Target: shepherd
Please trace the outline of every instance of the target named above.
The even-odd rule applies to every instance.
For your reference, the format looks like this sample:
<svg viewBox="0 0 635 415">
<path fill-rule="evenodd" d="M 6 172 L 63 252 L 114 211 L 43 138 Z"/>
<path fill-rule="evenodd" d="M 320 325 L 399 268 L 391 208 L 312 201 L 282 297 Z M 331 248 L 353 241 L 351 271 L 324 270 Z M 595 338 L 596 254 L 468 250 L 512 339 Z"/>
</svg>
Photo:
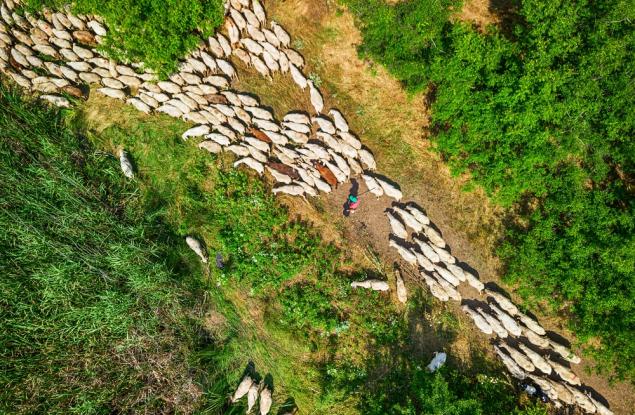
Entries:
<svg viewBox="0 0 635 415">
<path fill-rule="evenodd" d="M 355 210 L 359 207 L 360 203 L 360 199 L 358 193 L 359 186 L 356 180 L 352 178 L 352 186 L 346 201 L 344 205 L 344 209 L 343 214 L 348 217 L 350 214 L 355 213 Z"/>
</svg>

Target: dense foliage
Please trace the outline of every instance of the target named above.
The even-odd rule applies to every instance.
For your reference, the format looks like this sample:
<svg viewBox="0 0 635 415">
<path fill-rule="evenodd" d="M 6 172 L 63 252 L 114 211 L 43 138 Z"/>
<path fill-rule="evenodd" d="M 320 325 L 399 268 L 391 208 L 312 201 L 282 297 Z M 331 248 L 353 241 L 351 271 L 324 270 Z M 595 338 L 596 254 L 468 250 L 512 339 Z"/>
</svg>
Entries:
<svg viewBox="0 0 635 415">
<path fill-rule="evenodd" d="M 74 0 L 72 11 L 81 14 L 94 14 L 102 17 L 110 30 L 103 46 L 110 55 L 117 59 L 128 59 L 132 61 L 140 61 L 164 75 L 173 72 L 177 65 L 177 61 L 198 45 L 205 38 L 211 34 L 222 22 L 224 10 L 222 0 L 199 0 L 191 1 L 169 0 Z M 68 0 L 28 0 L 29 6 L 36 8 L 47 7 L 58 8 L 67 4 Z"/>
<path fill-rule="evenodd" d="M 381 0 L 345 0 L 359 20 L 364 39 L 360 52 L 383 63 L 410 91 L 426 91 L 431 99 L 431 136 L 456 173 L 467 171 L 497 202 L 511 210 L 505 237 L 499 251 L 507 266 L 507 279 L 518 282 L 522 294 L 537 300 L 545 299 L 572 317 L 572 326 L 582 339 L 600 339 L 591 343 L 604 368 L 635 380 L 635 228 L 633 179 L 635 172 L 635 66 L 635 12 L 629 0 L 578 1 L 521 0 L 514 16 L 503 16 L 502 28 L 490 26 L 484 32 L 450 17 L 451 9 L 457 10 L 461 5 L 453 1 L 411 0 L 389 5 Z"/>
</svg>

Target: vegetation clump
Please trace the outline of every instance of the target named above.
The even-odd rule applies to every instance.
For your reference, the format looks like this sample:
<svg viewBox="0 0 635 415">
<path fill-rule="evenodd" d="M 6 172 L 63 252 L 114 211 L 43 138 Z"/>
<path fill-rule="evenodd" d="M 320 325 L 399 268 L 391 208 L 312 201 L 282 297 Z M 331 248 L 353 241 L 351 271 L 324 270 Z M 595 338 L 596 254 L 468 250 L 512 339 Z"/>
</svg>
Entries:
<svg viewBox="0 0 635 415">
<path fill-rule="evenodd" d="M 506 234 L 498 252 L 505 261 L 507 280 L 520 283 L 520 293 L 536 301 L 546 301 L 571 317 L 571 326 L 582 341 L 593 339 L 588 349 L 596 354 L 601 368 L 635 380 L 635 230 L 633 178 L 635 174 L 635 85 L 632 81 L 635 38 L 634 11 L 628 0 L 585 2 L 523 0 L 514 12 L 500 17 L 503 23 L 480 30 L 452 16 L 462 5 L 457 1 L 409 0 L 390 5 L 382 0 L 344 0 L 356 16 L 364 38 L 359 52 L 380 62 L 411 92 L 425 91 L 431 102 L 431 137 L 457 174 L 468 171 L 496 202 L 509 209 Z"/>
</svg>

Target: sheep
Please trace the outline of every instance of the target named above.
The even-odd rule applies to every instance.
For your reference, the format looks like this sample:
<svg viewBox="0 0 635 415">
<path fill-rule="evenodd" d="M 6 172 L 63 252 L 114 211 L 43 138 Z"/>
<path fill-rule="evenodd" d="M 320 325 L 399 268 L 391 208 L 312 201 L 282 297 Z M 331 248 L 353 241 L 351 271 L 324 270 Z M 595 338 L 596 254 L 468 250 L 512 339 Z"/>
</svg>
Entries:
<svg viewBox="0 0 635 415">
<path fill-rule="evenodd" d="M 532 362 L 535 366 L 537 368 L 546 375 L 552 374 L 552 368 L 549 364 L 544 358 L 534 351 L 528 347 L 521 343 L 519 343 L 519 347 Z"/>
<path fill-rule="evenodd" d="M 318 194 L 315 188 L 307 183 L 303 181 L 295 181 L 292 183 L 294 183 L 301 186 L 306 194 L 310 196 L 316 197 L 319 195 Z"/>
<path fill-rule="evenodd" d="M 287 128 L 301 133 L 308 134 L 311 132 L 311 128 L 306 124 L 293 122 L 291 121 L 282 121 L 282 126 Z"/>
<path fill-rule="evenodd" d="M 233 144 L 228 146 L 227 145 L 227 150 L 231 151 L 231 152 L 240 157 L 245 157 L 250 155 L 248 148 L 242 145 L 238 144 Z"/>
<path fill-rule="evenodd" d="M 277 61 L 279 60 L 281 55 L 283 55 L 274 45 L 270 43 L 265 40 L 264 40 L 260 42 L 260 43 L 264 50 L 265 51 L 269 53 L 273 59 Z"/>
<path fill-rule="evenodd" d="M 349 157 L 347 157 L 347 161 L 350 167 L 351 171 L 355 173 L 356 174 L 361 174 L 363 171 L 361 164 L 354 159 Z"/>
<path fill-rule="evenodd" d="M 377 197 L 381 197 L 384 193 L 382 186 L 380 185 L 374 177 L 364 174 L 361 175 L 369 191 Z"/>
<path fill-rule="evenodd" d="M 288 137 L 290 139 L 297 144 L 306 144 L 309 140 L 309 138 L 307 134 L 300 133 L 296 131 L 286 129 L 282 131 L 284 135 Z"/>
<path fill-rule="evenodd" d="M 163 113 L 172 117 L 178 118 L 184 115 L 183 114 L 178 108 L 168 104 L 164 104 L 157 108 L 155 112 Z M 103 89 L 98 89 L 99 92 L 104 89 L 106 88 L 101 88 Z"/>
<path fill-rule="evenodd" d="M 264 50 L 262 56 L 266 66 L 273 72 L 277 72 L 280 71 L 280 67 L 278 63 L 275 59 L 269 52 L 265 51 Z"/>
<path fill-rule="evenodd" d="M 258 27 L 260 26 L 260 22 L 252 10 L 246 8 L 242 10 L 242 13 L 245 18 L 247 23 L 247 27 L 251 26 Z"/>
<path fill-rule="evenodd" d="M 446 268 L 462 282 L 466 282 L 466 277 L 464 271 L 463 273 L 463 269 L 458 266 L 451 263 L 445 262 L 445 264 Z"/>
<path fill-rule="evenodd" d="M 206 251 L 202 243 L 197 239 L 191 236 L 187 236 L 185 239 L 186 243 L 190 249 L 196 253 L 204 264 L 208 264 L 208 256 Z M 245 392 L 246 394 L 246 389 Z"/>
<path fill-rule="evenodd" d="M 390 226 L 393 233 L 399 237 L 403 239 L 408 239 L 408 233 L 403 225 L 392 213 L 387 211 L 385 213 L 389 221 Z"/>
<path fill-rule="evenodd" d="M 238 167 L 239 165 L 244 164 L 246 165 L 257 172 L 261 175 L 264 173 L 264 168 L 263 164 L 254 159 L 250 157 L 244 157 L 244 158 L 237 160 L 233 165 L 234 167 Z"/>
<path fill-rule="evenodd" d="M 485 294 L 493 298 L 500 306 L 503 309 L 512 315 L 516 315 L 518 312 L 518 308 L 506 297 L 499 293 L 489 289 L 485 289 Z"/>
<path fill-rule="evenodd" d="M 434 372 L 444 365 L 446 361 L 447 357 L 446 353 L 442 352 L 435 352 L 434 357 L 426 367 L 426 369 L 430 372 Z"/>
<path fill-rule="evenodd" d="M 266 14 L 264 9 L 258 0 L 252 0 L 252 7 L 254 14 L 262 25 L 266 23 Z"/>
<path fill-rule="evenodd" d="M 230 8 L 229 12 L 231 17 L 240 31 L 244 31 L 246 29 L 247 23 L 243 15 L 237 10 L 233 8 Z"/>
<path fill-rule="evenodd" d="M 290 46 L 289 45 L 291 40 L 289 34 L 276 22 L 272 20 L 270 24 L 271 28 L 276 36 L 280 42 L 280 44 L 286 47 Z"/>
<path fill-rule="evenodd" d="M 438 255 L 427 242 L 423 241 L 420 239 L 415 237 L 413 240 L 420 248 L 424 256 L 428 258 L 431 262 L 436 263 L 440 262 L 441 260 Z"/>
<path fill-rule="evenodd" d="M 421 275 L 428 286 L 433 296 L 443 302 L 449 301 L 449 297 L 447 293 L 439 283 L 433 278 L 428 275 L 424 272 L 420 272 Z"/>
<path fill-rule="evenodd" d="M 173 98 L 166 102 L 167 105 L 170 105 L 179 109 L 182 114 L 186 114 L 190 112 L 191 108 L 189 106 L 179 99 L 175 98 Z"/>
<path fill-rule="evenodd" d="M 268 161 L 267 157 L 264 153 L 250 145 L 245 145 L 249 152 L 251 157 L 260 162 L 264 164 Z"/>
<path fill-rule="evenodd" d="M 257 138 L 250 136 L 246 136 L 245 135 L 244 140 L 245 141 L 251 145 L 259 150 L 264 152 L 268 152 L 270 151 L 270 147 L 267 143 L 257 139 Z"/>
<path fill-rule="evenodd" d="M 260 402 L 259 409 L 260 415 L 267 415 L 269 412 L 271 408 L 272 404 L 272 393 L 270 389 L 266 386 L 265 386 L 260 395 Z"/>
<path fill-rule="evenodd" d="M 400 302 L 404 304 L 407 302 L 407 290 L 403 279 L 401 274 L 399 270 L 395 270 L 396 289 L 397 297 Z"/>
<path fill-rule="evenodd" d="M 320 145 L 315 143 L 307 143 L 302 150 L 307 149 L 313 153 L 318 158 L 324 160 L 328 160 L 331 156 L 327 149 Z M 342 173 L 347 176 L 345 172 L 343 170 Z M 336 176 L 337 177 L 337 173 L 334 172 Z M 338 168 L 339 170 L 339 165 Z"/>
<path fill-rule="evenodd" d="M 341 169 L 340 169 L 335 165 L 327 161 L 324 161 L 324 165 L 334 174 L 338 182 L 341 183 L 345 182 L 347 179 L 347 177 Z"/>
<path fill-rule="evenodd" d="M 361 150 L 362 146 L 361 142 L 356 136 L 349 132 L 338 132 L 338 136 L 345 142 L 357 150 Z M 374 158 L 371 162 L 372 165 L 374 162 Z"/>
<path fill-rule="evenodd" d="M 539 347 L 544 348 L 549 347 L 549 341 L 546 337 L 540 336 L 533 331 L 526 327 L 521 325 L 522 333 L 527 339 L 530 343 Z"/>
<path fill-rule="evenodd" d="M 580 386 L 581 382 L 578 376 L 568 368 L 564 366 L 559 363 L 547 358 L 546 360 L 556 373 L 566 382 L 570 384 Z"/>
<path fill-rule="evenodd" d="M 440 233 L 430 226 L 425 225 L 423 226 L 424 230 L 424 233 L 428 239 L 429 239 L 432 244 L 439 248 L 443 248 L 447 245 L 446 244 L 442 237 Z"/>
<path fill-rule="evenodd" d="M 386 195 L 393 198 L 398 201 L 403 197 L 402 193 L 398 188 L 382 179 L 378 178 L 374 178 L 379 184 L 383 190 Z"/>
<path fill-rule="evenodd" d="M 158 83 L 157 81 L 157 86 L 163 91 L 172 94 L 179 93 L 181 92 L 181 88 L 176 84 L 170 81 L 159 81 Z"/>
<path fill-rule="evenodd" d="M 118 89 L 108 88 L 98 88 L 97 91 L 109 97 L 117 99 L 123 100 L 127 97 L 126 96 L 124 92 Z M 176 115 L 167 114 L 175 117 L 179 117 L 183 114 L 179 110 L 179 114 L 175 116 Z M 156 111 L 163 112 L 158 109 L 159 110 Z"/>
<path fill-rule="evenodd" d="M 536 334 L 540 335 L 544 335 L 547 333 L 546 332 L 542 326 L 535 320 L 527 315 L 519 311 L 516 314 L 521 321 L 523 323 L 531 330 L 533 330 Z"/>
<path fill-rule="evenodd" d="M 149 106 L 139 99 L 135 98 L 130 98 L 125 102 L 134 107 L 139 111 L 148 114 L 151 112 L 151 107 Z"/>
<path fill-rule="evenodd" d="M 521 367 L 508 355 L 502 351 L 499 347 L 495 345 L 494 347 L 495 351 L 501 359 L 513 377 L 521 380 L 526 379 L 527 375 Z"/>
<path fill-rule="evenodd" d="M 410 205 L 406 206 L 406 210 L 408 210 L 412 216 L 414 216 L 417 221 L 422 225 L 428 225 L 430 224 L 430 220 L 427 215 L 415 206 L 413 205 Z"/>
<path fill-rule="evenodd" d="M 351 173 L 351 169 L 349 165 L 345 159 L 338 154 L 331 150 L 328 150 L 328 153 L 332 158 L 335 162 L 338 168 L 343 172 L 346 177 L 350 177 Z M 315 147 L 319 147 L 320 146 L 314 145 Z M 311 144 L 310 142 L 307 146 Z"/>
<path fill-rule="evenodd" d="M 489 303 L 490 308 L 494 311 L 505 328 L 509 333 L 515 336 L 520 336 L 522 332 L 521 332 L 520 328 L 514 319 L 507 313 L 499 308 L 493 303 Z"/>
<path fill-rule="evenodd" d="M 294 196 L 300 196 L 304 194 L 304 190 L 302 186 L 298 185 L 283 185 L 272 189 L 273 194 L 282 193 L 288 194 Z"/>
<path fill-rule="evenodd" d="M 552 389 L 557 393 L 558 399 L 568 405 L 575 405 L 576 403 L 575 398 L 571 391 L 558 381 L 554 381 L 550 379 L 546 379 L 549 383 Z"/>
<path fill-rule="evenodd" d="M 250 38 L 245 38 L 240 41 L 240 42 L 246 49 L 246 50 L 252 54 L 257 55 L 258 55 L 262 54 L 264 50 L 262 46 L 257 42 Z"/>
<path fill-rule="evenodd" d="M 324 116 L 320 115 L 320 116 L 313 117 L 311 120 L 312 122 L 318 124 L 319 128 L 324 132 L 330 134 L 335 134 L 336 130 L 335 126 L 329 119 Z"/>
<path fill-rule="evenodd" d="M 277 132 L 270 131 L 264 130 L 266 131 L 262 131 L 274 144 L 281 145 L 283 146 L 288 144 L 288 138 L 284 135 Z"/>
<path fill-rule="evenodd" d="M 70 108 L 71 106 L 70 102 L 66 98 L 56 95 L 41 95 L 40 98 L 58 107 L 65 108 Z"/>
<path fill-rule="evenodd" d="M 423 227 L 409 212 L 397 206 L 394 206 L 393 209 L 401 218 L 403 222 L 417 233 L 422 231 Z"/>
<path fill-rule="evenodd" d="M 425 270 L 430 272 L 434 271 L 434 264 L 426 257 L 422 254 L 415 250 L 415 249 L 411 248 L 411 252 L 414 254 L 417 259 L 418 264 Z"/>
<path fill-rule="evenodd" d="M 440 276 L 437 272 L 433 272 L 433 277 L 435 277 L 438 282 L 443 288 L 447 293 L 449 297 L 456 301 L 460 302 L 462 298 L 460 294 L 455 288 L 452 284 L 451 284 L 445 279 Z"/>
<path fill-rule="evenodd" d="M 533 372 L 536 368 L 529 358 L 515 348 L 508 344 L 500 344 L 500 347 L 504 347 L 509 354 L 519 366 L 528 372 Z"/>
<path fill-rule="evenodd" d="M 553 388 L 551 383 L 548 379 L 538 376 L 532 374 L 528 374 L 528 377 L 546 394 L 548 398 L 554 401 L 558 400 L 558 395 L 557 391 Z"/>
<path fill-rule="evenodd" d="M 253 66 L 256 70 L 257 72 L 266 77 L 270 77 L 269 68 L 264 61 L 258 57 L 254 55 L 250 55 L 250 59 Z"/>
<path fill-rule="evenodd" d="M 126 152 L 122 149 L 119 152 L 120 166 L 122 171 L 127 178 L 133 179 L 134 177 L 134 169 L 132 164 Z"/>
<path fill-rule="evenodd" d="M 492 316 L 488 313 L 480 308 L 476 308 L 476 310 L 488 323 L 492 328 L 493 332 L 494 332 L 501 338 L 508 338 L 508 332 L 496 318 Z"/>
<path fill-rule="evenodd" d="M 332 190 L 331 186 L 326 182 L 318 178 L 314 178 L 314 183 L 316 188 L 321 191 L 326 193 L 330 193 Z"/>
<path fill-rule="evenodd" d="M 390 246 L 396 249 L 400 255 L 404 260 L 412 265 L 416 265 L 417 264 L 417 260 L 415 256 L 406 248 L 397 243 L 394 239 L 390 239 L 389 243 L 389 247 Z"/>
<path fill-rule="evenodd" d="M 444 263 L 453 264 L 457 261 L 456 260 L 446 249 L 440 248 L 434 244 L 431 245 L 431 246 L 439 256 L 440 258 Z"/>
<path fill-rule="evenodd" d="M 258 383 L 254 382 L 253 382 L 249 388 L 247 394 L 247 405 L 248 403 L 247 413 L 251 412 L 251 411 L 255 404 L 258 398 L 259 392 L 259 387 Z"/>
<path fill-rule="evenodd" d="M 492 328 L 483 317 L 467 305 L 464 305 L 460 308 L 470 317 L 471 317 L 477 327 L 484 333 L 489 335 L 493 333 Z"/>
<path fill-rule="evenodd" d="M 548 346 L 550 347 L 559 354 L 567 361 L 578 365 L 581 361 L 580 357 L 576 356 L 571 350 L 564 346 L 550 339 L 547 339 Z"/>
<path fill-rule="evenodd" d="M 222 151 L 222 147 L 217 143 L 213 141 L 209 140 L 206 140 L 199 143 L 198 146 L 199 149 L 203 149 L 211 153 L 212 153 L 216 154 L 221 152 Z"/>
<path fill-rule="evenodd" d="M 272 168 L 268 166 L 266 166 L 267 169 L 277 182 L 288 184 L 291 184 L 292 180 L 292 178 L 287 175 L 283 174 Z"/>
<path fill-rule="evenodd" d="M 233 403 L 237 401 L 247 394 L 250 389 L 254 383 L 252 379 L 249 375 L 245 375 L 234 393 L 231 398 L 231 402 Z"/>
<path fill-rule="evenodd" d="M 309 86 L 310 94 L 310 100 L 317 114 L 321 113 L 323 109 L 324 105 L 324 101 L 322 96 L 318 89 L 314 85 L 313 81 L 307 81 L 307 85 Z"/>
<path fill-rule="evenodd" d="M 274 119 L 273 114 L 269 111 L 261 107 L 257 106 L 245 106 L 244 109 L 255 117 L 263 120 L 267 120 L 270 121 Z"/>
<path fill-rule="evenodd" d="M 613 412 L 603 404 L 595 399 L 591 396 L 589 394 L 588 398 L 591 402 L 596 408 L 597 409 L 597 413 L 601 415 L 613 415 Z"/>
<path fill-rule="evenodd" d="M 597 410 L 597 408 L 591 400 L 583 393 L 577 389 L 572 387 L 568 385 L 563 385 L 570 391 L 574 398 L 576 402 L 585 412 L 590 413 L 595 413 Z"/>
<path fill-rule="evenodd" d="M 339 140 L 338 142 L 340 149 L 340 153 L 350 158 L 354 158 L 355 159 L 359 157 L 358 151 L 347 143 L 342 140 Z"/>
<path fill-rule="evenodd" d="M 438 265 L 434 264 L 434 268 L 437 273 L 445 280 L 452 284 L 452 285 L 456 287 L 460 284 L 460 281 L 451 273 L 446 269 Z"/>
<path fill-rule="evenodd" d="M 377 291 L 385 291 L 389 290 L 389 284 L 385 281 L 374 279 L 369 279 L 362 281 L 355 281 L 351 283 L 351 287 L 356 288 L 360 287 L 370 289 Z"/>
<path fill-rule="evenodd" d="M 295 112 L 288 112 L 283 118 L 283 122 L 289 122 L 308 125 L 309 123 L 310 125 L 310 120 L 309 116 L 303 113 Z"/>
</svg>

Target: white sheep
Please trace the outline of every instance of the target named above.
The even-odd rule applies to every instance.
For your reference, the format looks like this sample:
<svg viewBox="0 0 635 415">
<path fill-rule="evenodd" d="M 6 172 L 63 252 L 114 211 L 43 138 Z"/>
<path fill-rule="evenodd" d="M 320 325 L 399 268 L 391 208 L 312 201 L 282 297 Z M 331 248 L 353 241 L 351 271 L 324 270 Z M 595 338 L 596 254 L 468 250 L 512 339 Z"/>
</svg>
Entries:
<svg viewBox="0 0 635 415">
<path fill-rule="evenodd" d="M 349 127 L 347 121 L 339 110 L 333 108 L 331 109 L 330 109 L 328 113 L 332 116 L 336 127 L 339 131 L 343 132 L 347 132 L 349 131 Z"/>
<path fill-rule="evenodd" d="M 416 265 L 417 261 L 416 257 L 408 249 L 402 246 L 392 239 L 391 238 L 388 245 L 396 249 L 402 258 L 407 262 L 413 265 Z"/>
<path fill-rule="evenodd" d="M 493 298 L 500 306 L 503 309 L 512 315 L 516 315 L 519 311 L 517 307 L 506 297 L 499 293 L 489 289 L 485 289 L 485 294 Z"/>
<path fill-rule="evenodd" d="M 324 101 L 322 96 L 318 89 L 314 85 L 313 81 L 307 81 L 307 85 L 309 86 L 310 94 L 310 100 L 313 107 L 318 114 L 322 112 L 324 105 Z"/>
<path fill-rule="evenodd" d="M 433 296 L 443 302 L 449 301 L 449 297 L 447 293 L 439 283 L 433 278 L 428 275 L 424 272 L 421 272 L 420 274 L 428 286 Z"/>
<path fill-rule="evenodd" d="M 363 288 L 371 289 L 375 291 L 385 291 L 389 290 L 389 284 L 385 281 L 374 279 L 369 279 L 362 281 L 356 281 L 351 283 L 351 287 L 356 288 L 360 287 Z"/>
<path fill-rule="evenodd" d="M 490 302 L 489 307 L 494 311 L 505 328 L 509 333 L 515 336 L 520 336 L 522 332 L 520 328 L 514 319 L 507 313 L 499 308 L 494 304 Z"/>
<path fill-rule="evenodd" d="M 200 137 L 210 133 L 210 127 L 207 125 L 200 125 L 189 129 L 182 134 L 182 140 L 186 140 L 191 137 Z"/>
<path fill-rule="evenodd" d="M 493 332 L 492 328 L 483 317 L 467 305 L 462 305 L 462 310 L 471 317 L 475 324 L 483 333 L 488 334 L 492 334 Z"/>
<path fill-rule="evenodd" d="M 532 372 L 535 370 L 535 366 L 527 356 L 510 345 L 508 344 L 501 344 L 500 346 L 505 348 L 506 350 L 518 365 L 528 372 Z"/>
<path fill-rule="evenodd" d="M 501 350 L 498 346 L 494 346 L 495 351 L 499 356 L 513 377 L 521 380 L 526 379 L 527 375 L 521 367 L 509 356 Z"/>
<path fill-rule="evenodd" d="M 568 368 L 564 366 L 559 363 L 547 358 L 546 360 L 556 373 L 566 382 L 572 385 L 577 385 L 577 386 L 581 385 L 580 378 L 572 371 Z"/>
<path fill-rule="evenodd" d="M 260 415 L 267 415 L 269 412 L 271 408 L 272 404 L 272 393 L 270 389 L 266 386 L 265 386 L 260 395 L 260 400 L 259 409 Z"/>
<path fill-rule="evenodd" d="M 386 215 L 389 221 L 390 226 L 393 233 L 399 237 L 403 239 L 407 239 L 408 238 L 408 234 L 403 224 L 390 212 L 385 212 Z"/>
<path fill-rule="evenodd" d="M 187 244 L 196 254 L 200 258 L 203 263 L 208 264 L 208 256 L 202 243 L 198 240 L 191 236 L 187 236 L 185 239 Z M 246 394 L 246 389 L 245 392 Z"/>
<path fill-rule="evenodd" d="M 423 227 L 416 218 L 407 211 L 397 206 L 394 206 L 393 209 L 401 218 L 403 222 L 417 233 L 422 231 Z"/>
<path fill-rule="evenodd" d="M 121 149 L 119 153 L 120 166 L 123 173 L 126 177 L 131 179 L 134 178 L 134 169 L 132 164 L 126 152 L 122 149 Z"/>
<path fill-rule="evenodd" d="M 488 313 L 480 308 L 475 309 L 488 323 L 492 327 L 493 331 L 501 338 L 508 338 L 508 332 L 496 318 L 492 316 Z"/>
<path fill-rule="evenodd" d="M 264 173 L 264 168 L 263 164 L 254 159 L 250 157 L 247 157 L 240 159 L 233 163 L 234 168 L 240 166 L 238 165 L 244 164 L 257 172 L 261 175 Z"/>
<path fill-rule="evenodd" d="M 542 372 L 547 375 L 551 374 L 553 368 L 549 364 L 544 358 L 534 351 L 528 347 L 521 343 L 519 343 L 519 347 L 532 362 L 535 366 L 537 368 Z"/>
<path fill-rule="evenodd" d="M 384 193 L 383 189 L 379 183 L 378 183 L 374 177 L 364 174 L 361 175 L 366 185 L 366 186 L 371 193 L 378 197 L 382 196 Z"/>
<path fill-rule="evenodd" d="M 248 391 L 247 396 L 247 402 L 248 404 L 247 413 L 251 412 L 251 411 L 255 404 L 258 398 L 259 392 L 259 387 L 258 383 L 254 382 L 253 382 Z"/>
<path fill-rule="evenodd" d="M 379 184 L 383 190 L 386 195 L 398 201 L 403 197 L 403 195 L 401 191 L 395 186 L 389 183 L 384 180 L 377 177 L 375 179 Z"/>
</svg>

